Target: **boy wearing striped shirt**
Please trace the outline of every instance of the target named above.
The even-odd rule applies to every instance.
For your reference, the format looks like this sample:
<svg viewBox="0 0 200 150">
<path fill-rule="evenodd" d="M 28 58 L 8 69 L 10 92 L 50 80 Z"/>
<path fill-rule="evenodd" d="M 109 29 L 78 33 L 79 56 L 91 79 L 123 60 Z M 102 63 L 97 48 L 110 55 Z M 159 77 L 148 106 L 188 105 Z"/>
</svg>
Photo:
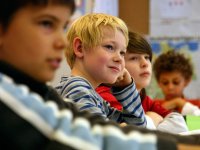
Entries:
<svg viewBox="0 0 200 150">
<path fill-rule="evenodd" d="M 119 123 L 123 123 L 146 127 L 146 118 L 141 103 L 140 97 L 133 80 L 127 70 L 125 70 L 125 65 L 124 56 L 126 52 L 126 48 L 128 43 L 128 29 L 124 22 L 119 18 L 109 15 L 96 13 L 98 14 L 88 14 L 77 19 L 68 30 L 67 35 L 67 40 L 68 44 L 66 52 L 66 57 L 71 69 L 71 77 L 62 77 L 60 83 L 56 87 L 59 94 L 64 98 L 68 98 L 73 100 L 81 111 L 88 111 L 94 115 L 103 117 L 106 120 L 112 120 Z M 112 89 L 113 94 L 115 95 L 123 107 L 123 111 L 120 111 L 110 106 L 98 95 L 94 89 L 102 83 L 107 83 L 111 84 L 115 83 L 115 85 Z"/>
</svg>

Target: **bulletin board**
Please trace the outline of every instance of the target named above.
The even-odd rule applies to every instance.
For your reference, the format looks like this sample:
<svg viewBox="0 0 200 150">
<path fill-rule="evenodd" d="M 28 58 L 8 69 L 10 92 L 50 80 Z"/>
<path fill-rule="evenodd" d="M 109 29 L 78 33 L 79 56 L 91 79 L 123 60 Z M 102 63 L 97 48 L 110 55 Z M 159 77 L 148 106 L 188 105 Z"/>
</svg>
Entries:
<svg viewBox="0 0 200 150">
<path fill-rule="evenodd" d="M 159 29 L 160 25 L 152 26 L 152 14 L 151 10 L 158 16 L 162 14 L 158 10 L 162 11 L 163 15 L 165 21 L 169 21 L 168 17 L 175 18 L 173 21 L 177 18 L 182 18 L 182 20 L 188 16 L 188 11 L 185 10 L 184 13 L 176 13 L 176 16 L 172 16 L 175 14 L 170 12 L 166 15 L 164 15 L 164 11 L 168 8 L 162 7 L 164 10 L 158 9 L 158 5 L 164 5 L 164 1 L 169 2 L 176 1 L 177 5 L 184 1 L 184 8 L 188 7 L 192 4 L 192 13 L 199 11 L 198 15 L 191 15 L 193 16 L 192 20 L 197 20 L 190 23 L 196 24 L 196 27 L 200 28 L 197 24 L 200 23 L 200 19 L 198 19 L 200 11 L 199 7 L 200 5 L 200 0 L 163 0 L 165 1 L 157 0 L 119 0 L 119 17 L 124 20 L 131 29 L 140 33 L 148 36 L 148 40 L 152 47 L 153 51 L 153 58 L 155 59 L 162 53 L 167 51 L 171 49 L 175 49 L 191 58 L 194 68 L 194 74 L 191 82 L 187 88 L 185 89 L 184 93 L 187 98 L 200 98 L 200 94 L 199 90 L 200 84 L 200 64 L 199 60 L 200 56 L 200 34 L 197 35 L 197 32 L 191 36 L 188 33 L 192 33 L 192 32 L 181 32 L 186 26 L 185 26 L 179 30 L 181 34 L 175 37 L 173 36 L 165 36 L 170 34 L 177 33 L 171 30 L 178 30 L 173 28 L 178 24 L 171 25 L 174 25 L 170 27 L 171 33 L 169 30 L 165 30 L 165 27 L 170 25 L 169 22 L 164 22 L 162 23 L 166 23 L 166 26 L 162 26 L 162 29 Z M 147 94 L 153 98 L 161 98 L 163 97 L 162 93 L 158 87 L 154 77 L 153 77 L 150 85 L 147 89 Z M 185 31 L 191 30 L 195 29 L 195 28 L 191 28 Z M 187 34 L 187 38 L 182 35 L 186 35 L 185 33 Z M 155 30 L 160 30 L 156 33 Z M 163 34 L 167 32 L 169 34 Z M 176 11 L 178 10 L 173 10 Z"/>
<path fill-rule="evenodd" d="M 171 37 L 184 37 L 188 36 L 193 37 L 199 37 L 200 35 L 200 29 L 199 31 L 200 25 L 200 11 L 199 7 L 200 5 L 200 1 L 198 0 L 163 0 L 165 1 L 157 0 L 150 0 L 150 35 L 154 37 L 164 36 Z"/>
</svg>

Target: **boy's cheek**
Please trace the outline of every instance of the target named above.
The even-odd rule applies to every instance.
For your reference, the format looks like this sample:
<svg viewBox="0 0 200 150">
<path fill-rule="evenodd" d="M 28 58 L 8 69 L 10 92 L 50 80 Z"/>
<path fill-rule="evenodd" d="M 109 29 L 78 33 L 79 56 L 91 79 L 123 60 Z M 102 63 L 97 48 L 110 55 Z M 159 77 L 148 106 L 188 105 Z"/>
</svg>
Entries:
<svg viewBox="0 0 200 150">
<path fill-rule="evenodd" d="M 105 64 L 108 62 L 108 59 L 104 57 L 100 57 L 98 60 L 99 64 L 102 64 L 100 65 Z"/>
</svg>

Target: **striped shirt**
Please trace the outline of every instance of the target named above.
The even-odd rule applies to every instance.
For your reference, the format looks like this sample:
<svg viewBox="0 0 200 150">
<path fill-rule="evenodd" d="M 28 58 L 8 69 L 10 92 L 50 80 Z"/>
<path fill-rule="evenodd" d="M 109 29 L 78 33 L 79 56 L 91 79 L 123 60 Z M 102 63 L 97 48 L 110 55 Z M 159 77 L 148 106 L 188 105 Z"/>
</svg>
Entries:
<svg viewBox="0 0 200 150">
<path fill-rule="evenodd" d="M 62 77 L 61 81 L 59 85 L 55 87 L 59 94 L 64 98 L 68 98 L 73 100 L 81 111 L 86 110 L 96 115 L 99 115 L 105 118 L 105 119 L 109 119 L 117 122 L 120 123 L 124 122 L 128 124 L 132 124 L 145 127 L 146 125 L 146 120 L 143 109 L 141 103 L 140 97 L 138 91 L 137 91 L 134 83 L 131 84 L 125 88 L 121 90 L 114 88 L 112 90 L 113 93 L 116 97 L 123 107 L 123 111 L 119 111 L 116 109 L 112 107 L 110 107 L 108 103 L 104 101 L 100 95 L 98 95 L 89 82 L 85 79 L 81 77 Z"/>
</svg>

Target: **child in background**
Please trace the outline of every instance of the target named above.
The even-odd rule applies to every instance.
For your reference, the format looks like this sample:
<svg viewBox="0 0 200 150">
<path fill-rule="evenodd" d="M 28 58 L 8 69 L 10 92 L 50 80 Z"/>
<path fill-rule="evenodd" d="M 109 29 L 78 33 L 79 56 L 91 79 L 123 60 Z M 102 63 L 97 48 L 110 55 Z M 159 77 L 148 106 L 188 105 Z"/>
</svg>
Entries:
<svg viewBox="0 0 200 150">
<path fill-rule="evenodd" d="M 152 70 L 151 59 L 152 61 L 152 50 L 148 42 L 140 35 L 134 32 L 129 31 L 129 43 L 127 48 L 127 52 L 125 55 L 125 66 L 126 68 L 134 79 L 136 86 L 137 90 L 140 91 L 141 101 L 142 99 L 142 105 L 146 114 L 147 119 L 147 127 L 164 131 L 172 132 L 174 133 L 178 133 L 187 131 L 187 127 L 184 120 L 182 116 L 178 114 L 172 113 L 168 110 L 162 107 L 160 103 L 153 101 L 150 97 L 146 95 L 145 90 L 144 88 L 148 86 L 150 82 L 151 78 Z M 103 86 L 99 86 L 96 90 L 101 96 L 113 106 L 113 101 L 117 101 L 117 99 L 109 92 L 111 91 L 106 91 L 105 88 L 108 90 L 110 88 L 109 87 L 105 85 Z M 121 106 L 119 102 L 117 107 Z M 116 107 L 116 103 L 114 103 L 114 107 Z M 180 121 L 183 122 L 179 124 Z M 111 103 L 110 99 L 112 99 Z M 164 120 L 162 119 L 165 118 Z M 152 123 L 153 120 L 153 125 Z"/>
<path fill-rule="evenodd" d="M 67 33 L 67 40 L 68 44 L 66 53 L 66 57 L 69 65 L 71 68 L 71 77 L 62 77 L 60 84 L 56 88 L 59 94 L 64 98 L 69 98 L 73 100 L 81 111 L 87 110 L 95 115 L 103 117 L 103 118 L 113 120 L 119 123 L 123 123 L 132 124 L 145 127 L 146 123 L 145 115 L 143 111 L 139 94 L 136 89 L 134 82 L 129 73 L 124 68 L 125 65 L 124 60 L 124 56 L 126 52 L 126 48 L 128 43 L 128 29 L 124 22 L 120 19 L 111 15 L 101 14 L 88 14 L 76 20 L 69 29 Z M 113 93 L 118 99 L 124 107 L 124 112 L 119 111 L 116 109 L 112 108 L 98 95 L 94 89 L 102 83 L 108 83 L 112 84 L 115 83 L 115 87 L 113 87 Z"/>
<path fill-rule="evenodd" d="M 47 150 L 80 149 L 108 149 L 112 150 L 123 149 L 134 150 L 147 149 L 154 150 L 152 149 L 165 150 L 170 149 L 177 150 L 175 149 L 184 150 L 185 148 L 194 149 L 200 147 L 195 145 L 199 143 L 192 138 L 199 138 L 195 136 L 189 136 L 183 137 L 157 132 L 154 133 L 144 129 L 136 128 L 132 126 L 126 127 L 120 129 L 117 125 L 112 122 L 106 122 L 98 120 L 89 114 L 77 112 L 73 104 L 69 103 L 64 103 L 54 90 L 46 86 L 46 82 L 52 79 L 56 69 L 62 56 L 62 52 L 66 44 L 63 36 L 66 24 L 69 20 L 69 17 L 75 8 L 74 0 L 20 0 L 1 0 L 0 3 L 0 123 L 0 149 L 30 150 L 43 149 Z M 191 141 L 189 143 L 188 137 Z"/>
<path fill-rule="evenodd" d="M 186 100 L 183 93 L 184 90 L 191 80 L 193 72 L 193 69 L 191 64 L 189 60 L 183 54 L 176 52 L 172 50 L 158 56 L 154 63 L 153 68 L 157 82 L 163 93 L 165 98 L 164 100 L 157 100 L 157 102 L 160 102 L 164 108 L 169 109 L 167 110 L 177 111 L 184 115 L 194 115 L 198 116 L 200 115 L 200 111 L 198 107 L 200 107 L 200 100 Z"/>
</svg>

